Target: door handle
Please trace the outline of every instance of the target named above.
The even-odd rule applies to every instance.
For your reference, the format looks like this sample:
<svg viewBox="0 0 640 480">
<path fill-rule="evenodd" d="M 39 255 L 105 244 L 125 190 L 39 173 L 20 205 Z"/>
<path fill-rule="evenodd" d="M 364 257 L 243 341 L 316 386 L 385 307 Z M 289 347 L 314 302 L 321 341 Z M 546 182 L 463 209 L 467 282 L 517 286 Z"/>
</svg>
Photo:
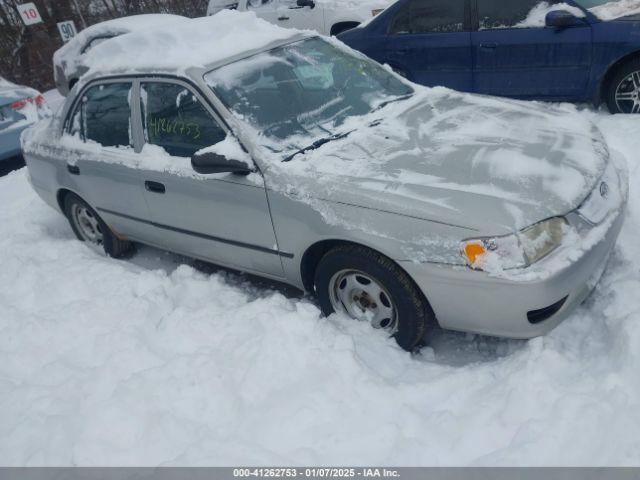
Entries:
<svg viewBox="0 0 640 480">
<path fill-rule="evenodd" d="M 155 193 L 164 194 L 166 191 L 165 185 L 161 183 L 152 181 L 145 181 L 145 188 L 147 191 Z"/>
<path fill-rule="evenodd" d="M 75 175 L 80 175 L 80 170 L 78 166 L 76 165 L 67 164 L 67 169 L 70 174 Z"/>
<path fill-rule="evenodd" d="M 290 20 L 290 17 L 286 16 L 280 16 L 282 17 L 278 17 L 279 22 L 280 21 L 283 21 Z"/>
<path fill-rule="evenodd" d="M 479 47 L 482 49 L 495 49 L 499 46 L 498 45 L 497 43 L 488 43 L 484 44 L 480 44 Z"/>
</svg>

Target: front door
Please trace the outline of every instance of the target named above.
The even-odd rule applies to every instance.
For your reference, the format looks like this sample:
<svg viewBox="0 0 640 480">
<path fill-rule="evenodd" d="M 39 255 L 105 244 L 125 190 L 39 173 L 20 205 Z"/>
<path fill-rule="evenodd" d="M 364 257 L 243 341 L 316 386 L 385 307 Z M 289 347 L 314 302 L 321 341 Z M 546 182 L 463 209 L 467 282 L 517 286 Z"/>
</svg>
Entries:
<svg viewBox="0 0 640 480">
<path fill-rule="evenodd" d="M 64 142 L 67 159 L 67 170 L 71 180 L 70 185 L 75 186 L 76 192 L 95 209 L 114 232 L 135 239 L 143 239 L 150 227 L 133 219 L 147 218 L 149 214 L 140 183 L 139 170 L 140 156 L 134 152 L 134 143 L 130 129 L 132 118 L 130 103 L 134 83 L 122 80 L 90 85 L 83 93 L 73 111 L 68 123 L 67 131 L 72 137 L 65 137 Z"/>
<path fill-rule="evenodd" d="M 472 87 L 472 64 L 469 7 L 469 2 L 465 0 L 406 0 L 400 7 L 389 25 L 386 57 L 382 63 L 387 63 L 399 73 L 418 83 L 429 86 L 445 86 L 463 91 L 470 91 Z"/>
<path fill-rule="evenodd" d="M 321 2 L 314 2 L 313 7 L 309 6 L 298 6 L 297 0 L 276 0 L 279 2 L 278 9 L 278 25 L 285 27 L 290 27 L 300 29 L 308 29 L 315 30 L 324 34 L 329 34 L 325 30 L 323 8 Z"/>
<path fill-rule="evenodd" d="M 243 176 L 232 174 L 199 175 L 191 168 L 190 158 L 197 151 L 225 140 L 227 133 L 220 125 L 206 101 L 188 86 L 178 81 L 142 81 L 140 86 L 141 118 L 146 145 L 141 152 L 143 158 L 142 173 L 146 198 L 155 232 L 151 242 L 169 249 L 236 269 L 275 276 L 282 276 L 283 271 L 269 209 L 263 178 L 259 173 Z"/>
<path fill-rule="evenodd" d="M 317 5 L 312 8 L 308 6 L 303 7 L 297 6 L 297 0 L 247 0 L 247 10 L 255 12 L 257 16 L 276 25 L 287 28 L 310 29 L 323 32 L 324 28 L 324 24 L 323 13 L 320 6 Z"/>
<path fill-rule="evenodd" d="M 554 100 L 578 100 L 585 99 L 591 64 L 591 28 L 586 22 L 581 26 L 560 29 L 545 26 L 545 14 L 556 7 L 565 9 L 568 5 L 560 0 L 545 1 L 535 0 L 477 0 L 478 31 L 471 33 L 475 67 L 474 74 L 474 91 L 478 93 L 524 98 L 536 98 Z M 568 7 L 579 13 L 578 7 Z"/>
</svg>

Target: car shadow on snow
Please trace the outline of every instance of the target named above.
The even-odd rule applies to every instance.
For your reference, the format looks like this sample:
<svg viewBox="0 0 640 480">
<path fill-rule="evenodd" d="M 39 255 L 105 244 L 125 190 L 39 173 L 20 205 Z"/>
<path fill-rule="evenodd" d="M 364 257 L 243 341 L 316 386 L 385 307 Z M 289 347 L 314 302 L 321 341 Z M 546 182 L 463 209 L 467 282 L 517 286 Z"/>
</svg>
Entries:
<svg viewBox="0 0 640 480">
<path fill-rule="evenodd" d="M 289 299 L 295 300 L 315 302 L 312 296 L 286 284 L 177 254 L 152 247 L 138 245 L 136 253 L 127 261 L 146 269 L 163 269 L 169 274 L 182 265 L 188 265 L 206 275 L 223 275 L 227 283 L 249 292 L 252 299 L 265 297 L 277 292 Z M 438 327 L 436 331 L 432 333 L 430 345 L 413 354 L 413 358 L 417 361 L 455 366 L 464 366 L 475 363 L 490 362 L 511 355 L 525 346 L 528 341 L 507 339 L 444 330 Z M 372 335 L 377 333 L 372 330 Z"/>
</svg>

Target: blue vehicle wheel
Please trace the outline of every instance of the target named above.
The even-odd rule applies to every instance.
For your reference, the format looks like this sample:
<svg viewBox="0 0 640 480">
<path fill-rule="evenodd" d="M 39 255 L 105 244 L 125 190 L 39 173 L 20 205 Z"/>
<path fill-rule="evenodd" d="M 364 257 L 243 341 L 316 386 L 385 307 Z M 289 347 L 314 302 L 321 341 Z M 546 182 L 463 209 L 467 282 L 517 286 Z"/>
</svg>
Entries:
<svg viewBox="0 0 640 480">
<path fill-rule="evenodd" d="M 615 113 L 636 114 L 640 113 L 640 59 L 635 59 L 626 63 L 616 71 L 610 81 L 607 93 L 607 104 L 611 113 Z"/>
</svg>

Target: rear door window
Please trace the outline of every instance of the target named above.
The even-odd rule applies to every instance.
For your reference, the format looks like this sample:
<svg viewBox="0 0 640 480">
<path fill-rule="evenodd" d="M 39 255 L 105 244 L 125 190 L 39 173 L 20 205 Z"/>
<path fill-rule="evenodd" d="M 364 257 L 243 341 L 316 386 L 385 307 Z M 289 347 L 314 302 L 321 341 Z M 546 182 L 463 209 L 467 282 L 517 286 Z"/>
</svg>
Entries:
<svg viewBox="0 0 640 480">
<path fill-rule="evenodd" d="M 417 34 L 440 33 L 453 33 L 465 31 L 465 0 L 411 0 L 405 4 L 392 22 L 389 33 L 392 34 Z"/>
<path fill-rule="evenodd" d="M 130 104 L 132 84 L 128 82 L 121 83 L 111 83 L 92 86 L 84 92 L 71 120 L 69 128 L 71 134 L 79 134 L 83 140 L 96 142 L 105 147 L 132 146 L 131 133 L 131 111 Z"/>
<path fill-rule="evenodd" d="M 226 138 L 226 132 L 211 115 L 192 91 L 179 84 L 155 82 L 141 83 L 141 100 L 142 116 L 145 139 L 147 143 L 159 146 L 172 156 L 190 157 L 200 149 L 219 143 Z"/>
</svg>

